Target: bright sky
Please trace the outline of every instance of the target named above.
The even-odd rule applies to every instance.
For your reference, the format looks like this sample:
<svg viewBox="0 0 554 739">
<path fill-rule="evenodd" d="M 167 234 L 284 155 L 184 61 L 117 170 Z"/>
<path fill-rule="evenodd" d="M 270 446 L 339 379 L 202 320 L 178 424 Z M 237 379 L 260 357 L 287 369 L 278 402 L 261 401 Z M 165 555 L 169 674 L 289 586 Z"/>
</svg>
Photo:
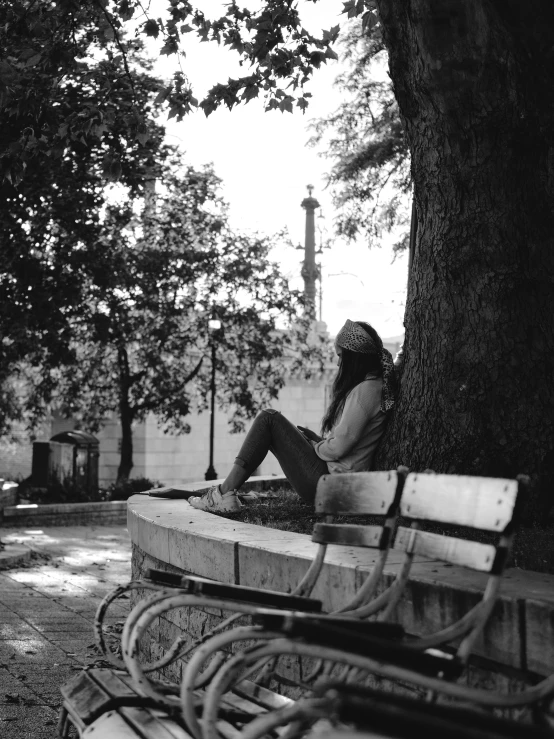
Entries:
<svg viewBox="0 0 554 739">
<path fill-rule="evenodd" d="M 182 146 L 193 166 L 212 162 L 217 175 L 223 180 L 223 195 L 230 205 L 230 220 L 235 227 L 269 233 L 287 228 L 294 244 L 304 244 L 305 211 L 299 205 L 307 194 L 306 185 L 312 184 L 324 218 L 320 219 L 332 237 L 334 213 L 329 192 L 325 190 L 325 174 L 330 165 L 329 161 L 319 156 L 317 150 L 307 147 L 309 121 L 333 111 L 340 102 L 340 92 L 333 88 L 333 81 L 340 70 L 340 59 L 315 72 L 313 81 L 307 89 L 314 95 L 305 115 L 298 109 L 293 114 L 276 111 L 265 113 L 261 101 L 254 100 L 231 111 L 220 109 L 206 118 L 202 111 L 191 114 L 179 123 L 174 120 L 166 122 L 168 141 Z M 383 338 L 403 334 L 403 311 L 407 273 L 407 256 L 402 256 L 392 263 L 392 252 L 388 244 L 369 250 L 365 242 L 349 243 L 332 238 L 332 248 L 324 252 L 322 316 L 332 336 L 336 334 L 346 319 L 364 320 L 373 324 Z M 199 99 L 215 84 L 248 72 L 239 66 L 237 54 L 210 43 L 200 43 L 188 33 L 182 67 L 192 85 L 195 96 Z M 300 0 L 299 7 L 304 26 L 314 33 L 341 23 L 342 0 L 321 0 L 316 4 Z M 303 252 L 283 247 L 273 256 L 291 278 L 291 287 L 302 288 L 300 273 Z M 176 57 L 160 57 L 154 72 L 168 79 L 176 69 Z M 207 16 L 215 16 L 222 4 L 219 0 L 203 0 L 202 7 Z M 151 17 L 160 15 L 168 0 L 151 0 Z"/>
</svg>

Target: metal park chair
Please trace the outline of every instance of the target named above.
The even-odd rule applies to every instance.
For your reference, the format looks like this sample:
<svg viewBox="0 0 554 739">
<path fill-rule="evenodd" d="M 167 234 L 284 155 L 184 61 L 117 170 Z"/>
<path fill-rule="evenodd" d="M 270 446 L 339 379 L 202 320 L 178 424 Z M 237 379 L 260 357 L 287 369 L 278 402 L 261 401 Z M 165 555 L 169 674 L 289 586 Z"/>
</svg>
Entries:
<svg viewBox="0 0 554 739">
<path fill-rule="evenodd" d="M 260 610 L 256 618 L 257 624 L 240 636 L 251 640 L 251 644 L 237 653 L 221 667 L 207 689 L 201 723 L 193 720 L 192 693 L 195 672 L 214 651 L 220 648 L 227 635 L 216 636 L 197 651 L 186 669 L 182 683 L 183 712 L 190 730 L 197 737 L 220 739 L 217 724 L 218 708 L 225 695 L 265 661 L 284 655 L 326 660 L 330 664 L 344 665 L 343 679 L 361 681 L 370 674 L 414 685 L 429 691 L 429 699 L 438 691 L 470 701 L 479 693 L 456 683 L 463 672 L 476 642 L 488 621 L 497 600 L 502 576 L 514 536 L 518 494 L 525 481 L 460 476 L 410 473 L 407 478 L 400 504 L 400 516 L 411 520 L 411 525 L 398 527 L 393 549 L 404 552 L 404 563 L 392 585 L 381 595 L 368 601 L 363 598 L 341 623 L 313 615 Z M 383 627 L 395 611 L 410 579 L 410 573 L 415 555 L 442 562 L 488 573 L 487 583 L 480 602 L 452 623 L 432 634 L 414 635 L 402 641 L 373 633 L 369 627 L 365 633 L 358 619 L 376 615 Z M 423 529 L 424 522 L 468 528 L 500 535 L 496 545 Z M 319 524 L 314 536 L 326 536 L 326 524 Z M 450 651 L 439 651 L 439 646 L 450 646 Z"/>
<path fill-rule="evenodd" d="M 286 610 L 292 598 L 306 598 L 318 581 L 323 567 L 328 546 L 340 544 L 352 547 L 375 548 L 378 553 L 375 566 L 360 588 L 350 601 L 342 605 L 336 615 L 337 621 L 342 621 L 352 609 L 358 608 L 371 600 L 381 579 L 397 520 L 399 505 L 406 474 L 405 467 L 397 471 L 348 474 L 322 477 L 319 484 L 316 498 L 316 511 L 326 517 L 326 524 L 316 524 L 312 539 L 319 544 L 314 558 L 306 574 L 290 596 L 285 596 L 258 589 L 243 588 L 185 576 L 175 583 L 177 589 L 171 597 L 140 606 L 138 619 L 133 612 L 129 617 L 123 635 L 123 647 L 127 667 L 135 682 L 153 700 L 156 696 L 155 688 L 147 683 L 142 666 L 136 657 L 139 640 L 156 618 L 172 609 L 191 605 L 214 606 L 251 615 L 256 614 L 259 607 Z M 183 681 L 183 690 L 191 696 L 188 702 L 186 720 L 193 733 L 200 731 L 195 716 L 196 690 L 208 682 L 220 667 L 222 660 L 215 659 L 207 670 L 201 674 L 196 665 L 204 666 L 205 660 L 201 644 L 195 643 L 191 660 L 194 664 L 192 682 Z M 235 641 L 251 637 L 252 625 L 229 628 L 236 615 L 217 626 L 218 633 L 202 641 L 210 643 L 210 656 L 223 653 Z M 339 524 L 331 522 L 336 516 L 377 516 L 380 522 L 373 525 Z M 393 624 L 375 624 L 367 626 L 380 635 L 385 634 L 391 639 L 403 637 L 403 628 Z M 151 578 L 162 580 L 165 574 L 150 572 Z M 307 612 L 300 602 L 292 606 L 299 612 Z M 242 600 L 231 600 L 235 591 Z M 326 619 L 332 619 L 334 614 L 327 614 Z M 268 633 L 266 638 L 272 638 L 274 634 Z M 277 594 L 279 601 L 272 600 Z M 254 690 L 249 686 L 243 690 Z"/>
<path fill-rule="evenodd" d="M 120 586 L 106 596 L 98 609 L 95 624 L 96 641 L 104 658 L 115 669 L 98 669 L 81 673 L 62 690 L 64 701 L 61 714 L 60 735 L 65 736 L 71 723 L 82 733 L 106 711 L 127 706 L 138 707 L 141 696 L 149 707 L 161 707 L 172 713 L 181 707 L 175 685 L 146 677 L 150 673 L 159 670 L 178 660 L 183 660 L 209 639 L 231 628 L 239 619 L 256 614 L 258 607 L 306 613 L 319 613 L 322 609 L 322 602 L 309 597 L 320 577 L 323 568 L 328 544 L 338 543 L 375 548 L 378 554 L 374 569 L 350 603 L 342 604 L 341 614 L 368 602 L 372 597 L 381 577 L 397 520 L 400 498 L 407 472 L 404 467 L 396 471 L 341 475 L 341 481 L 328 477 L 320 486 L 318 511 L 326 516 L 327 533 L 314 538 L 319 544 L 313 560 L 304 576 L 290 594 L 219 583 L 194 576 L 183 576 L 152 570 L 146 578 Z M 178 638 L 160 659 L 144 664 L 139 660 L 138 646 L 141 636 L 158 617 L 174 609 L 185 607 L 211 607 L 233 612 L 232 616 L 223 620 L 212 630 L 190 644 L 184 637 Z M 135 589 L 154 591 L 138 602 L 126 620 L 119 647 L 123 658 L 106 643 L 103 622 L 111 603 Z M 337 515 L 374 515 L 379 517 L 380 525 L 332 527 L 331 519 Z M 195 676 L 194 692 L 208 682 L 228 656 L 221 651 L 204 672 Z M 267 708 L 273 708 L 289 701 L 273 697 L 267 690 Z M 381 632 L 385 628 L 389 637 L 404 634 L 400 627 L 376 626 Z M 244 627 L 232 630 L 234 636 L 240 636 Z M 263 693 L 263 687 L 258 687 L 258 694 Z"/>
</svg>

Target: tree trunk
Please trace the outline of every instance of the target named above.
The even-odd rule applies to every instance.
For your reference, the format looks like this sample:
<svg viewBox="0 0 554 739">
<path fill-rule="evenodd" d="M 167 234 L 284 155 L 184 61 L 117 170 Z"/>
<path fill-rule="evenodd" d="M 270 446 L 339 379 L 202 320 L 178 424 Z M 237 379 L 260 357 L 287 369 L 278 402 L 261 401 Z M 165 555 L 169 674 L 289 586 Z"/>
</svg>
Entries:
<svg viewBox="0 0 554 739">
<path fill-rule="evenodd" d="M 383 469 L 403 463 L 411 469 L 511 477 L 525 472 L 536 482 L 528 511 L 544 514 L 553 504 L 554 476 L 554 119 L 552 89 L 554 82 L 554 3 L 550 0 L 522 3 L 517 0 L 377 0 L 390 60 L 390 72 L 411 150 L 418 228 L 406 308 L 404 358 L 399 399 L 379 453 L 378 466 Z"/>
<path fill-rule="evenodd" d="M 132 429 L 133 413 L 131 408 L 129 396 L 130 382 L 130 376 L 127 351 L 125 347 L 121 346 L 118 350 L 119 380 L 119 407 L 121 431 L 121 451 L 116 483 L 118 484 L 126 482 L 129 478 L 133 465 L 133 444 Z"/>
</svg>

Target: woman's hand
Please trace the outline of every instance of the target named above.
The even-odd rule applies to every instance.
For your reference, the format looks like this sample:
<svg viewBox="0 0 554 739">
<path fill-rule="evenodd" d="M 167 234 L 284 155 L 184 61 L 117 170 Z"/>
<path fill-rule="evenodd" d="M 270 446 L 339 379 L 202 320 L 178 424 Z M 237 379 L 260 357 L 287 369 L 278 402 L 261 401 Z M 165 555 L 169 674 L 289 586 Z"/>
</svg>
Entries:
<svg viewBox="0 0 554 739">
<path fill-rule="evenodd" d="M 322 440 L 320 436 L 311 430 L 307 428 L 301 426 L 297 426 L 298 429 L 307 440 L 313 442 L 318 442 Z"/>
</svg>

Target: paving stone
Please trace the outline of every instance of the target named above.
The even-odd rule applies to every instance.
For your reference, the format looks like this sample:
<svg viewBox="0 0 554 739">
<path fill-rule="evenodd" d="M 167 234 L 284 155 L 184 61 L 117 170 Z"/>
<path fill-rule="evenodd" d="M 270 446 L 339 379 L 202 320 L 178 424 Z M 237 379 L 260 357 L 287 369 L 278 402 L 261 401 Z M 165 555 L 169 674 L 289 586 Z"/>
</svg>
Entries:
<svg viewBox="0 0 554 739">
<path fill-rule="evenodd" d="M 4 622 L 0 619 L 0 640 L 23 639 L 35 639 L 37 636 L 37 630 L 30 626 L 20 619 L 19 622 Z"/>
<path fill-rule="evenodd" d="M 6 609 L 0 609 L 0 623 L 9 623 L 18 622 L 22 619 L 18 614 L 13 611 Z"/>
<path fill-rule="evenodd" d="M 53 708 L 43 705 L 36 706 L 20 704 L 0 705 L 0 736 L 6 739 L 51 739 L 56 735 L 57 711 Z"/>
<path fill-rule="evenodd" d="M 64 631 L 53 631 L 48 633 L 48 639 L 54 643 L 61 642 L 61 641 L 66 642 L 72 641 L 74 642 L 81 641 L 84 643 L 92 643 L 93 639 L 93 635 L 90 626 L 88 630 L 74 631 L 70 630 Z"/>
<path fill-rule="evenodd" d="M 0 573 L 0 739 L 54 739 L 61 700 L 60 688 L 83 666 L 99 656 L 95 646 L 92 626 L 96 610 L 102 597 L 116 585 L 131 578 L 130 543 L 125 530 L 120 527 L 51 527 L 40 531 L 12 531 L 2 535 L 3 541 L 18 541 L 50 555 L 50 560 L 34 567 L 7 570 Z M 128 615 L 130 600 L 118 602 L 110 610 L 105 624 L 113 624 Z"/>
<path fill-rule="evenodd" d="M 4 640 L 1 644 L 8 656 L 7 659 L 16 662 L 20 662 L 41 663 L 45 661 L 63 661 L 66 657 L 65 653 L 59 648 L 54 646 L 44 639 L 24 641 L 15 640 Z"/>
</svg>

